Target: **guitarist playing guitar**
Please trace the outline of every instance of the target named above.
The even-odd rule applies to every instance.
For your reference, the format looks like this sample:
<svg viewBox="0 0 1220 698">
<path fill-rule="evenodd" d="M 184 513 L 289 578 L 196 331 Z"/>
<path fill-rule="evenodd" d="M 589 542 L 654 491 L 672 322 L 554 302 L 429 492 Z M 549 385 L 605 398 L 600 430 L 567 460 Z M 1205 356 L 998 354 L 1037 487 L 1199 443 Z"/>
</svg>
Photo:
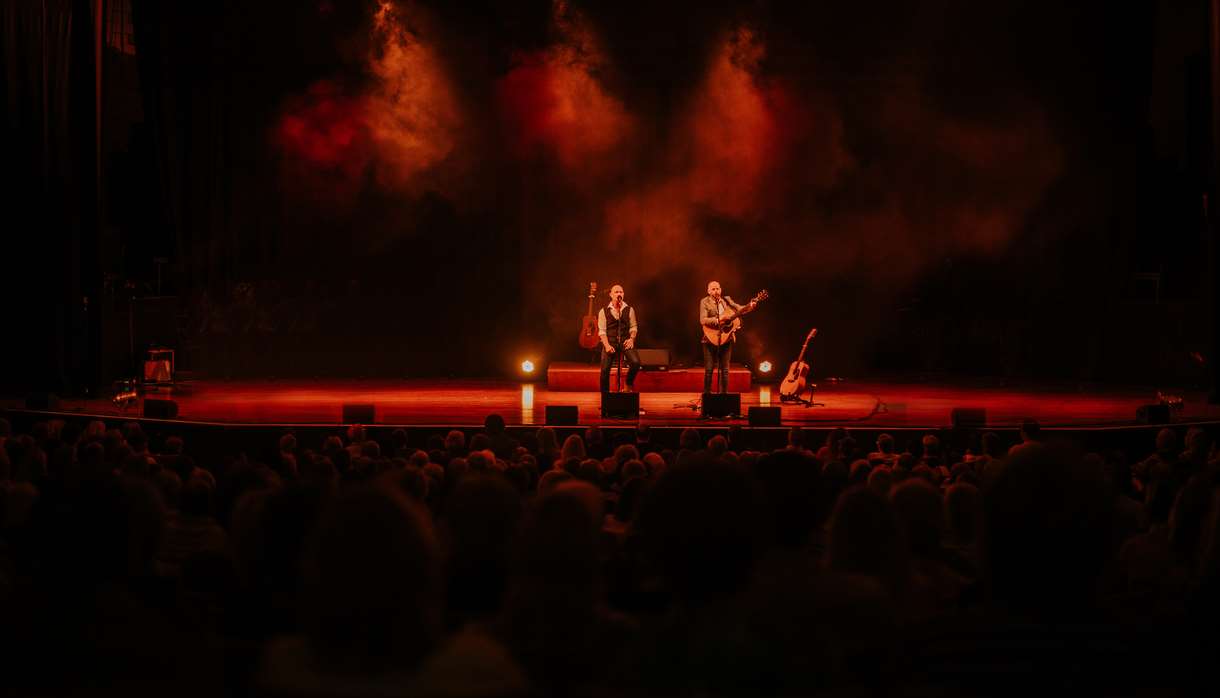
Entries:
<svg viewBox="0 0 1220 698">
<path fill-rule="evenodd" d="M 758 303 L 769 296 L 764 289 L 745 305 L 740 305 L 724 294 L 718 281 L 710 281 L 707 288 L 708 294 L 700 303 L 699 318 L 703 333 L 701 344 L 703 350 L 705 367 L 704 386 L 704 393 L 710 393 L 713 373 L 718 369 L 720 374 L 719 392 L 727 393 L 729 368 L 732 348 L 736 332 L 741 326 L 740 316 L 752 311 L 757 307 Z"/>
<path fill-rule="evenodd" d="M 807 385 L 807 376 L 810 368 L 808 364 L 803 360 L 808 344 L 817 333 L 817 328 L 813 328 L 806 337 L 796 361 L 791 364 L 785 377 L 779 387 L 780 402 L 804 402 L 807 406 L 812 403 L 800 397 L 807 387 L 812 387 Z"/>
</svg>

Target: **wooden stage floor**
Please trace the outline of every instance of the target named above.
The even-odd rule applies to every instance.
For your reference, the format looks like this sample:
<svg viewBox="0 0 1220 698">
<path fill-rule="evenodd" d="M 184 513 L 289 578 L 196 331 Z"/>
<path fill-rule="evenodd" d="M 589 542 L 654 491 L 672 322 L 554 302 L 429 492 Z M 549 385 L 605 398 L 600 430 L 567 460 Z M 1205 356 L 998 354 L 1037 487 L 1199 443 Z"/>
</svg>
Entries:
<svg viewBox="0 0 1220 698">
<path fill-rule="evenodd" d="M 180 421 L 237 424 L 340 424 L 344 403 L 371 403 L 376 407 L 373 423 L 387 425 L 481 425 L 487 413 L 500 413 L 509 425 L 543 425 L 546 405 L 577 405 L 580 424 L 622 425 L 634 422 L 601 418 L 599 393 L 549 391 L 544 385 L 502 381 L 454 380 L 413 380 L 403 381 L 343 380 L 216 381 L 200 380 L 181 384 L 158 396 L 175 400 Z M 894 428 L 937 428 L 951 426 L 951 413 L 954 407 L 985 408 L 988 427 L 1011 428 L 1030 416 L 1048 427 L 1100 427 L 1134 425 L 1138 406 L 1156 401 L 1155 389 L 1117 389 L 1091 390 L 1043 388 L 1016 388 L 918 383 L 846 381 L 834 384 L 822 383 L 814 398 L 824 406 L 781 405 L 782 424 L 824 427 L 837 425 Z M 702 420 L 696 408 L 698 393 L 644 392 L 640 394 L 641 423 L 655 425 L 746 424 L 746 420 Z M 80 400 L 64 399 L 58 408 L 60 412 L 111 417 L 142 417 L 141 404 L 122 410 L 106 399 Z M 1182 409 L 1173 414 L 1174 422 L 1220 421 L 1220 406 L 1208 405 L 1204 394 L 1187 392 Z M 780 406 L 776 386 L 756 386 L 742 394 L 742 414 L 754 405 Z M 0 405 L 19 409 L 25 406 L 20 399 L 8 398 Z"/>
</svg>

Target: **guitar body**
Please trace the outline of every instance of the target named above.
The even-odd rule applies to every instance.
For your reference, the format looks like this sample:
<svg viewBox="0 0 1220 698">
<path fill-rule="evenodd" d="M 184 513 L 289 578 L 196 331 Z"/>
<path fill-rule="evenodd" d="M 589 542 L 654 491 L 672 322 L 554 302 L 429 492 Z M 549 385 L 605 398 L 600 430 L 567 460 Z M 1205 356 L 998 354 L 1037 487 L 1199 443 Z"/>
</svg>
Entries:
<svg viewBox="0 0 1220 698">
<path fill-rule="evenodd" d="M 792 363 L 789 368 L 787 374 L 779 387 L 779 393 L 781 398 L 791 398 L 801 394 L 807 388 L 807 378 L 810 367 L 807 363 L 798 360 Z"/>
<path fill-rule="evenodd" d="M 741 321 L 738 317 L 715 328 L 703 326 L 703 333 L 708 342 L 714 346 L 721 346 L 734 340 L 736 331 L 741 328 Z"/>
<path fill-rule="evenodd" d="M 597 320 L 595 316 L 591 315 L 585 315 L 582 319 L 579 340 L 579 344 L 583 349 L 590 350 L 597 348 L 600 344 L 598 335 Z"/>
<path fill-rule="evenodd" d="M 600 344 L 598 333 L 597 319 L 592 310 L 593 301 L 595 297 L 597 288 L 597 283 L 590 283 L 588 299 L 588 308 L 586 313 L 581 320 L 581 327 L 578 339 L 579 344 L 583 349 L 590 350 L 597 348 Z"/>
<path fill-rule="evenodd" d="M 724 318 L 717 327 L 712 327 L 705 325 L 701 326 L 705 340 L 713 346 L 721 346 L 734 340 L 736 332 L 741 328 L 742 324 L 740 317 L 749 312 L 760 302 L 767 299 L 769 295 L 768 291 L 764 289 L 757 294 L 739 311 L 735 311 L 729 316 Z"/>
</svg>

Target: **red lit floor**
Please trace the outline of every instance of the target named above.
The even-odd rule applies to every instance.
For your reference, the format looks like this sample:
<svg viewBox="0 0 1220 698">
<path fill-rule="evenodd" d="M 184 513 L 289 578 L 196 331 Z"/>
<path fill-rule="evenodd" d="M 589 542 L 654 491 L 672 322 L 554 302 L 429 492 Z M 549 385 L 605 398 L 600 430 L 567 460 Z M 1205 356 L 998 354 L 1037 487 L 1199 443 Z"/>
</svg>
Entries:
<svg viewBox="0 0 1220 698">
<path fill-rule="evenodd" d="M 375 405 L 374 423 L 410 425 L 476 425 L 489 413 L 499 413 L 512 425 L 544 424 L 546 405 L 576 405 L 581 424 L 624 424 L 620 421 L 600 418 L 598 392 L 554 392 L 544 386 L 501 381 L 453 380 L 376 381 L 364 380 L 200 381 L 180 385 L 161 396 L 177 401 L 180 420 L 223 423 L 340 424 L 344 403 L 363 403 Z M 989 427 L 1013 427 L 1029 416 L 1048 426 L 1086 427 L 1134 424 L 1138 406 L 1156 401 L 1155 391 L 1148 389 L 1085 391 L 1066 389 L 1023 389 L 881 382 L 847 382 L 821 385 L 814 397 L 822 406 L 781 405 L 783 425 L 899 427 L 949 427 L 953 407 L 983 407 Z M 700 396 L 694 392 L 641 392 L 641 422 L 658 425 L 701 424 L 695 406 Z M 124 411 L 106 399 L 61 401 L 60 412 L 139 417 L 142 411 L 138 403 Z M 1186 393 L 1182 409 L 1173 413 L 1174 422 L 1220 420 L 1220 406 L 1208 405 L 1203 394 Z M 742 414 L 759 405 L 780 406 L 776 386 L 756 386 L 741 394 Z M 1 406 L 20 408 L 24 402 L 12 397 L 0 401 Z"/>
</svg>

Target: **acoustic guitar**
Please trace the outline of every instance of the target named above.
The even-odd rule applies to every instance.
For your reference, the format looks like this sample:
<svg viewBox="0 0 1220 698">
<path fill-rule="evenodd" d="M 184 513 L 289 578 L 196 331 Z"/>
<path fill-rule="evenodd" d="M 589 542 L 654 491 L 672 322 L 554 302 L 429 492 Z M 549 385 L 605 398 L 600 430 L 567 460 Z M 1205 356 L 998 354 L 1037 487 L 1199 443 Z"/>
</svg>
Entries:
<svg viewBox="0 0 1220 698">
<path fill-rule="evenodd" d="M 817 333 L 817 328 L 813 328 L 807 336 L 796 360 L 791 364 L 785 377 L 778 388 L 781 399 L 791 399 L 800 395 L 807 388 L 807 377 L 810 367 L 803 359 L 808 345 L 811 340 Z"/>
<path fill-rule="evenodd" d="M 742 327 L 740 317 L 752 311 L 758 303 L 770 297 L 768 291 L 764 289 L 754 296 L 740 311 L 732 310 L 723 318 L 717 326 L 701 325 L 703 333 L 708 342 L 715 346 L 721 346 L 733 340 L 737 331 Z"/>
<path fill-rule="evenodd" d="M 600 344 L 598 333 L 597 319 L 592 309 L 597 290 L 597 286 L 596 282 L 589 283 L 588 305 L 588 309 L 581 321 L 581 327 L 578 340 L 580 345 L 583 349 L 590 350 L 597 348 Z"/>
</svg>

